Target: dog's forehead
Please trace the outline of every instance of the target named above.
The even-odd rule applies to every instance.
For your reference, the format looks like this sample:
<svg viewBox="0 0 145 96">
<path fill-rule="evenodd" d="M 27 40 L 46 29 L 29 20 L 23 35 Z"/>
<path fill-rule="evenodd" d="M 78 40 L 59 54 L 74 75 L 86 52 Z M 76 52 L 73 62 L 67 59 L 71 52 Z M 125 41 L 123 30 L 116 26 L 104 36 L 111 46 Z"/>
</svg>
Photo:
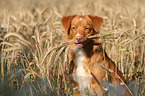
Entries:
<svg viewBox="0 0 145 96">
<path fill-rule="evenodd" d="M 86 16 L 76 16 L 72 21 L 73 24 L 77 24 L 80 23 L 78 24 L 83 23 L 84 25 L 87 24 L 91 24 L 92 23 L 91 19 Z"/>
<path fill-rule="evenodd" d="M 85 16 L 76 16 L 74 19 L 81 21 L 84 21 L 88 18 Z"/>
</svg>

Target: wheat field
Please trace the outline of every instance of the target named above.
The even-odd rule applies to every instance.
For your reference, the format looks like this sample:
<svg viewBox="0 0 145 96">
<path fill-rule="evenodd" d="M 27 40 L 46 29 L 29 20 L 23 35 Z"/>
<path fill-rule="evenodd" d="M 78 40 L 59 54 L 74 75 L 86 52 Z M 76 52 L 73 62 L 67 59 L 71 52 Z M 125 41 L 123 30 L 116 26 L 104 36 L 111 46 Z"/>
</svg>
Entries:
<svg viewBox="0 0 145 96">
<path fill-rule="evenodd" d="M 61 25 L 60 21 L 62 16 L 73 15 L 75 14 L 80 15 L 88 15 L 88 14 L 100 16 L 104 18 L 104 23 L 100 31 L 101 40 L 104 48 L 108 54 L 111 59 L 117 64 L 119 68 L 122 72 L 127 81 L 128 86 L 132 91 L 133 96 L 145 96 L 145 0 L 4 0 L 0 0 L 0 66 L 0 96 L 67 96 L 71 95 L 68 76 L 68 51 L 70 43 L 66 41 L 65 36 L 65 32 Z M 116 33 L 111 35 L 103 35 L 101 34 Z"/>
</svg>

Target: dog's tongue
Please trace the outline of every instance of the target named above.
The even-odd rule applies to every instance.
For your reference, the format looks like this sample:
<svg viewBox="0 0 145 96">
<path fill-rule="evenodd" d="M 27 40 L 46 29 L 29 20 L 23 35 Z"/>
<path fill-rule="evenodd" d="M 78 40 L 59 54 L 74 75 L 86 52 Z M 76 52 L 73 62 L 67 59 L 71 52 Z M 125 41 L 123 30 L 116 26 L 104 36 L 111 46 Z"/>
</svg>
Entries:
<svg viewBox="0 0 145 96">
<path fill-rule="evenodd" d="M 83 46 L 83 44 L 77 44 L 77 46 Z"/>
<path fill-rule="evenodd" d="M 81 43 L 76 43 L 77 46 L 83 46 L 83 44 Z"/>
</svg>

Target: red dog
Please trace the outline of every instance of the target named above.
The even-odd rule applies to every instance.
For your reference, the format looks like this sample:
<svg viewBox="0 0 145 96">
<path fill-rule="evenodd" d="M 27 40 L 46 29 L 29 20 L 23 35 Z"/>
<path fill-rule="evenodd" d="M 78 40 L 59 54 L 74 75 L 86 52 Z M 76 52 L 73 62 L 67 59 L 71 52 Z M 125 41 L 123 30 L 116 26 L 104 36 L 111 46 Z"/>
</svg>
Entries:
<svg viewBox="0 0 145 96">
<path fill-rule="evenodd" d="M 104 78 L 106 73 L 107 73 L 105 69 L 100 66 L 102 66 L 108 69 L 114 71 L 110 73 L 108 71 L 108 77 L 109 79 L 114 86 L 119 86 L 122 79 L 124 82 L 125 80 L 122 74 L 117 67 L 113 61 L 108 57 L 106 53 L 103 49 L 100 42 L 99 43 L 99 39 L 88 39 L 88 37 L 99 33 L 99 29 L 102 25 L 103 24 L 103 20 L 101 17 L 88 15 L 87 16 L 83 16 L 73 15 L 75 16 L 71 16 L 63 17 L 61 20 L 62 24 L 64 28 L 67 32 L 67 38 L 69 39 L 73 39 L 75 43 L 70 46 L 69 57 L 69 62 L 70 68 L 69 72 L 71 79 L 72 82 L 71 82 L 73 90 L 73 95 L 90 95 L 95 95 L 102 96 L 106 93 L 103 89 L 103 78 Z M 119 94 L 124 95 L 130 95 L 129 91 L 124 87 L 123 91 Z M 120 79 L 118 77 L 122 78 L 121 79 Z"/>
</svg>

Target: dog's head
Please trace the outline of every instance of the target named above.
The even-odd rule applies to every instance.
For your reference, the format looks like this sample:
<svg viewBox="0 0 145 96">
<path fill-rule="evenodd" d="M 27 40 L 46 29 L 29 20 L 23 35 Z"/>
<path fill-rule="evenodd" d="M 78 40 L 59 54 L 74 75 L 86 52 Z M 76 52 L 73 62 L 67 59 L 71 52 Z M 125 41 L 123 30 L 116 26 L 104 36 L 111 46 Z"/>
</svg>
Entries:
<svg viewBox="0 0 145 96">
<path fill-rule="evenodd" d="M 98 33 L 99 29 L 102 25 L 103 23 L 103 19 L 101 17 L 89 15 L 83 16 L 74 15 L 72 16 L 63 17 L 61 20 L 63 26 L 65 30 L 66 32 L 67 30 L 67 38 L 70 39 L 74 39 L 74 43 L 75 42 L 77 46 L 82 46 L 84 45 L 86 40 L 87 40 L 88 36 L 90 36 Z"/>
</svg>

